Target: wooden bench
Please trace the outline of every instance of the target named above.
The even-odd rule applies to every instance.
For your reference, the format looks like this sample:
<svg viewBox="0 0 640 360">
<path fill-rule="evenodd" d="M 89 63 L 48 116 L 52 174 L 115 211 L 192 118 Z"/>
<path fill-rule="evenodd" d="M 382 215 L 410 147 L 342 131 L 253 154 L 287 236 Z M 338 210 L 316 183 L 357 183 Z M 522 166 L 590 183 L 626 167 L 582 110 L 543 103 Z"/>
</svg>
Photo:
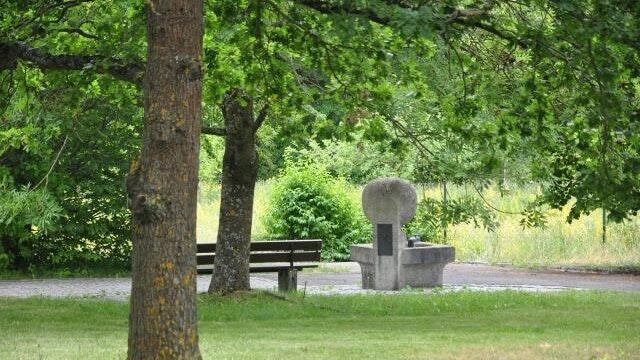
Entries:
<svg viewBox="0 0 640 360">
<path fill-rule="evenodd" d="M 319 266 L 315 264 L 308 263 L 320 261 L 322 240 L 278 240 L 276 241 L 258 241 L 250 243 L 250 272 L 254 273 L 259 272 L 278 272 L 278 290 L 284 292 L 297 290 L 297 272 L 307 268 L 314 268 Z M 212 274 L 216 248 L 216 243 L 199 243 L 197 246 L 197 262 L 199 274 Z M 252 265 L 254 264 L 269 264 L 267 265 Z"/>
</svg>

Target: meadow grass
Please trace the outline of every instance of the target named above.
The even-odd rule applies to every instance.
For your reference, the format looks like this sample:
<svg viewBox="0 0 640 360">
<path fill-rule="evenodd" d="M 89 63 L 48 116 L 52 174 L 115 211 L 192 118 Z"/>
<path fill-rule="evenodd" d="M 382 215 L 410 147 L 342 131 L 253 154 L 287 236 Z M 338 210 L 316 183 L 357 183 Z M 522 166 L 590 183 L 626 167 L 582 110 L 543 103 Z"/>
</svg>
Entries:
<svg viewBox="0 0 640 360">
<path fill-rule="evenodd" d="M 500 225 L 493 233 L 466 223 L 448 228 L 448 242 L 456 247 L 457 261 L 483 262 L 494 264 L 504 263 L 519 266 L 541 267 L 550 266 L 605 268 L 640 268 L 640 217 L 620 224 L 609 223 L 607 230 L 608 235 L 606 244 L 602 244 L 602 219 L 599 210 L 567 224 L 566 219 L 569 210 L 568 206 L 561 211 L 552 210 L 548 212 L 547 226 L 543 228 L 533 228 L 523 229 L 520 223 L 521 216 L 496 213 Z M 198 242 L 214 242 L 217 234 L 217 221 L 219 209 L 219 185 L 206 186 L 206 196 L 202 196 L 198 206 Z M 503 194 L 492 188 L 483 191 L 484 197 L 493 207 L 510 212 L 521 212 L 527 202 L 535 197 L 536 187 L 522 189 L 515 189 Z M 252 235 L 253 239 L 265 239 L 265 230 L 260 219 L 267 210 L 272 183 L 268 182 L 259 182 L 256 186 Z M 419 197 L 428 196 L 440 199 L 442 195 L 439 188 L 418 188 Z M 457 187 L 450 187 L 449 192 L 452 197 L 473 193 L 473 188 Z M 357 187 L 352 190 L 352 197 L 359 202 L 362 187 Z"/>
<path fill-rule="evenodd" d="M 397 295 L 321 296 L 293 296 L 286 301 L 263 293 L 252 293 L 230 298 L 201 296 L 198 303 L 200 344 L 204 359 L 494 359 L 640 359 L 640 335 L 640 302 L 637 294 L 601 292 L 526 293 L 506 291 L 494 293 L 472 292 Z M 0 299 L 0 358 L 8 359 L 121 359 L 126 357 L 128 303 L 89 299 Z"/>
<path fill-rule="evenodd" d="M 197 240 L 201 243 L 215 242 L 217 237 L 220 202 L 220 185 L 216 184 L 200 184 L 198 205 L 197 212 Z M 252 239 L 259 239 L 264 238 L 265 232 L 262 225 L 261 216 L 267 211 L 268 201 L 271 191 L 272 184 L 269 182 L 261 181 L 256 184 L 253 213 L 252 232 Z"/>
<path fill-rule="evenodd" d="M 519 224 L 522 216 L 497 213 L 497 219 L 500 225 L 495 231 L 489 232 L 468 223 L 449 227 L 449 242 L 456 247 L 458 258 L 464 261 L 472 261 L 487 262 L 492 264 L 505 263 L 520 266 L 547 267 L 575 267 L 605 269 L 640 268 L 640 218 L 636 217 L 624 223 L 608 223 L 606 243 L 602 244 L 602 219 L 601 210 L 583 216 L 569 224 L 566 220 L 570 208 L 568 204 L 562 211 L 548 209 L 546 226 L 542 228 L 524 228 Z M 491 188 L 484 192 L 485 199 L 494 207 L 509 212 L 521 212 L 527 202 L 534 198 L 536 190 L 532 188 L 526 189 L 517 189 L 503 195 Z M 453 188 L 453 196 L 469 189 Z M 430 188 L 431 195 L 438 197 L 438 191 Z"/>
</svg>

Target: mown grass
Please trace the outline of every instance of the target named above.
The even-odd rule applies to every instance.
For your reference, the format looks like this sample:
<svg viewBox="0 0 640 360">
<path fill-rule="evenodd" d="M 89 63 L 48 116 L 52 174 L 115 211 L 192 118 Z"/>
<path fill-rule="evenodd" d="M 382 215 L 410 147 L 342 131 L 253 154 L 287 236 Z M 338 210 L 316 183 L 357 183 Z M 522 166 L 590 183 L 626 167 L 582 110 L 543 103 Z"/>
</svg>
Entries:
<svg viewBox="0 0 640 360">
<path fill-rule="evenodd" d="M 640 269 L 640 216 L 621 224 L 609 223 L 607 242 L 602 245 L 602 219 L 599 211 L 576 220 L 569 224 L 565 221 L 569 206 L 561 211 L 549 211 L 547 227 L 523 229 L 520 224 L 521 216 L 497 213 L 500 226 L 493 232 L 488 232 L 481 228 L 476 228 L 471 224 L 454 225 L 448 229 L 448 241 L 456 247 L 456 256 L 458 261 L 472 261 L 485 262 L 493 264 L 502 263 L 512 264 L 517 266 L 550 267 L 560 266 L 602 269 L 618 269 L 623 268 Z M 217 233 L 217 222 L 219 207 L 219 188 L 209 185 L 206 189 L 208 196 L 201 199 L 198 209 L 198 241 L 203 242 L 215 241 Z M 493 189 L 489 189 L 484 192 L 485 199 L 494 207 L 509 212 L 520 212 L 528 201 L 533 199 L 536 189 L 532 187 L 527 189 L 514 189 L 504 195 Z M 269 182 L 257 183 L 254 209 L 253 238 L 258 239 L 264 238 L 265 231 L 260 220 L 267 207 L 271 186 Z M 419 196 L 441 197 L 440 188 L 418 188 Z M 473 188 L 457 187 L 450 187 L 449 190 L 452 197 L 474 193 Z M 355 190 L 352 196 L 359 201 L 361 188 Z"/>
<path fill-rule="evenodd" d="M 199 317 L 200 345 L 205 359 L 497 359 L 640 359 L 640 299 L 633 293 L 583 292 L 543 293 L 538 294 L 513 292 L 485 293 L 460 292 L 428 295 L 412 294 L 393 296 L 295 296 L 286 301 L 259 292 L 232 298 L 202 296 L 199 300 Z M 128 305 L 124 303 L 87 299 L 67 299 L 59 300 L 35 298 L 21 300 L 3 298 L 0 302 L 0 359 L 123 359 L 126 353 L 127 321 Z"/>
</svg>

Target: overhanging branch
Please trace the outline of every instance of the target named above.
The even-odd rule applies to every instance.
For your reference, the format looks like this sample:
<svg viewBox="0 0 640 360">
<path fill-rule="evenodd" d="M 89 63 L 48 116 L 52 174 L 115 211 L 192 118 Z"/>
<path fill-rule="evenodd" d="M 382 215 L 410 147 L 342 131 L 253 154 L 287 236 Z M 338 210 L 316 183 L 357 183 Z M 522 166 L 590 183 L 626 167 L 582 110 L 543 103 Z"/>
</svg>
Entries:
<svg viewBox="0 0 640 360">
<path fill-rule="evenodd" d="M 109 60 L 101 56 L 81 55 L 53 55 L 31 47 L 24 43 L 18 42 L 13 43 L 0 43 L 0 70 L 15 69 L 19 60 L 27 62 L 33 66 L 45 70 L 85 70 L 92 71 L 96 73 L 109 74 L 116 78 L 129 82 L 141 87 L 143 82 L 144 74 L 144 62 L 125 64 L 109 63 Z M 204 127 L 200 130 L 202 134 L 221 136 L 225 136 L 226 132 L 224 128 L 212 127 Z"/>
<path fill-rule="evenodd" d="M 456 9 L 449 14 L 443 14 L 443 18 L 438 21 L 433 23 L 433 27 L 439 29 L 443 29 L 448 25 L 458 24 L 470 28 L 475 28 L 480 29 L 508 42 L 527 49 L 529 44 L 525 41 L 503 31 L 486 21 L 489 18 L 491 6 L 486 6 L 480 9 Z M 374 23 L 385 26 L 392 26 L 392 17 L 380 14 L 370 8 L 357 5 L 350 1 L 335 2 L 331 2 L 320 0 L 295 0 L 295 3 L 299 4 L 325 14 L 334 15 L 354 15 L 363 17 Z M 406 11 L 418 11 L 417 7 L 401 0 L 387 0 L 388 6 L 395 6 L 401 8 Z"/>
<path fill-rule="evenodd" d="M 110 59 L 96 55 L 72 55 L 64 54 L 56 55 L 50 54 L 21 42 L 14 42 L 12 43 L 0 43 L 0 70 L 11 69 L 15 69 L 19 60 L 25 61 L 38 68 L 45 70 L 87 70 L 103 74 L 109 74 L 118 79 L 130 82 L 141 87 L 143 81 L 144 73 L 144 64 L 140 63 L 120 64 Z"/>
<path fill-rule="evenodd" d="M 334 14 L 357 15 L 362 16 L 373 22 L 383 25 L 388 25 L 391 20 L 389 17 L 379 15 L 371 9 L 364 7 L 360 7 L 353 5 L 348 1 L 339 3 L 331 3 L 320 0 L 295 0 L 296 3 L 326 14 Z"/>
</svg>

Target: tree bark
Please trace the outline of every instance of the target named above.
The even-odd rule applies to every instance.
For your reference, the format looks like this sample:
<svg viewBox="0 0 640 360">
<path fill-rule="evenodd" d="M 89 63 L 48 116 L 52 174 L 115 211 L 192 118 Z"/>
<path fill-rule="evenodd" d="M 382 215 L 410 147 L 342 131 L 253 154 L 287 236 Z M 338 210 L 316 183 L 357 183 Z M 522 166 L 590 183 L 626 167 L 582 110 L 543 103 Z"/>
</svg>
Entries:
<svg viewBox="0 0 640 360">
<path fill-rule="evenodd" d="M 128 204 L 133 216 L 132 227 L 133 254 L 131 307 L 129 324 L 128 359 L 201 359 L 198 343 L 196 307 L 196 218 L 199 140 L 201 115 L 201 103 L 203 8 L 202 0 L 152 0 L 147 2 L 147 64 L 144 85 L 144 128 L 140 158 L 134 162 L 126 181 Z"/>
<path fill-rule="evenodd" d="M 223 102 L 222 107 L 225 126 L 225 150 L 223 160 L 223 169 L 219 223 L 214 270 L 209 289 L 209 293 L 227 294 L 239 291 L 250 291 L 249 274 L 249 250 L 251 235 L 254 193 L 258 167 L 258 157 L 256 149 L 256 137 L 255 132 L 267 113 L 262 114 L 254 121 L 252 98 L 241 90 L 235 89 L 228 92 Z"/>
</svg>

